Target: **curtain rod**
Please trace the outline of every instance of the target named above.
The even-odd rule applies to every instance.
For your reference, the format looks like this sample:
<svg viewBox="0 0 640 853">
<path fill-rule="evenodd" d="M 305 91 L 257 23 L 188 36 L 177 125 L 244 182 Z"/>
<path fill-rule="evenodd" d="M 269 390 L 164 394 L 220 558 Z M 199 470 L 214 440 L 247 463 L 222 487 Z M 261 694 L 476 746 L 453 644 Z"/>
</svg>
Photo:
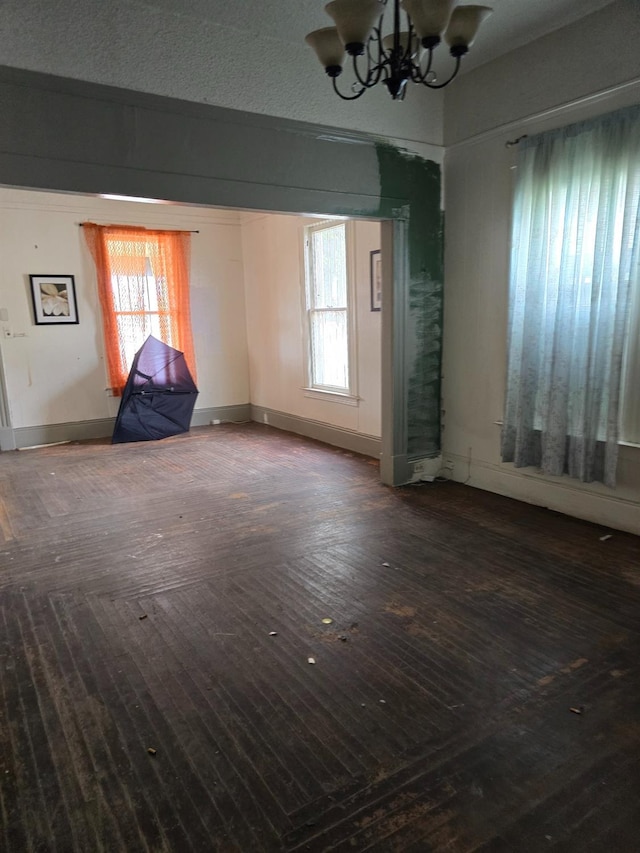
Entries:
<svg viewBox="0 0 640 853">
<path fill-rule="evenodd" d="M 128 225 L 122 226 L 115 226 L 109 225 L 104 227 L 117 227 L 134 228 L 139 227 L 143 230 L 173 231 L 177 233 L 193 233 L 198 234 L 201 232 L 199 230 L 179 229 L 155 228 L 147 229 L 141 226 L 132 226 Z M 83 227 L 87 223 L 78 223 L 79 227 Z"/>
</svg>

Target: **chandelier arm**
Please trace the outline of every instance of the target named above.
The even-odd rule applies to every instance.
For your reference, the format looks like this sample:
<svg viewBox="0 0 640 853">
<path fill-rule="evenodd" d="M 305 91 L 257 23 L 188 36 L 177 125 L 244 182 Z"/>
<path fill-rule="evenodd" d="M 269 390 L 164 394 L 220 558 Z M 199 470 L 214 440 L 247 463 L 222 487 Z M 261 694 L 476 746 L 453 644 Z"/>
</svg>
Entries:
<svg viewBox="0 0 640 853">
<path fill-rule="evenodd" d="M 371 51 L 371 44 L 373 40 L 372 38 L 368 38 L 366 49 L 368 65 L 369 67 L 373 64 L 376 64 L 372 56 Z M 380 50 L 377 52 L 380 53 Z"/>
<path fill-rule="evenodd" d="M 385 70 L 386 66 L 382 60 L 380 63 L 370 70 L 368 80 L 369 78 L 369 87 L 373 87 L 380 81 L 383 70 Z"/>
<path fill-rule="evenodd" d="M 406 46 L 402 54 L 402 62 L 407 62 L 413 66 L 414 46 L 414 37 L 415 39 L 415 43 L 418 47 L 416 54 L 419 52 L 419 40 L 416 35 L 415 28 L 410 16 L 406 11 L 406 16 L 408 28 L 406 32 L 407 38 Z M 397 26 L 400 26 L 399 17 Z"/>
<path fill-rule="evenodd" d="M 428 48 L 428 59 L 426 67 L 423 72 L 421 65 L 421 62 L 417 62 L 412 69 L 412 81 L 418 83 L 424 83 L 428 75 L 431 71 L 434 56 L 434 52 L 432 48 Z"/>
<path fill-rule="evenodd" d="M 382 33 L 384 11 L 385 13 L 388 0 L 382 0 L 383 4 L 385 8 L 381 14 L 378 22 L 378 26 L 373 29 L 374 34 L 369 39 L 367 43 L 368 70 L 367 83 L 361 80 L 358 81 L 369 88 L 378 84 L 384 71 L 386 79 L 389 75 L 387 67 L 391 61 L 392 51 L 388 52 L 384 47 Z M 377 60 L 371 54 L 371 43 L 377 43 Z"/>
<path fill-rule="evenodd" d="M 383 46 L 382 39 L 382 14 L 379 21 L 378 27 L 374 28 L 373 31 L 374 35 L 369 37 L 367 44 L 367 54 L 370 63 L 374 65 L 379 65 L 387 55 Z M 378 49 L 378 55 L 375 61 L 371 54 L 371 44 L 376 42 Z"/>
<path fill-rule="evenodd" d="M 347 101 L 354 100 L 360 97 L 365 92 L 366 87 L 361 88 L 359 92 L 355 94 L 350 96 L 344 95 L 340 92 L 337 86 L 337 77 L 332 77 L 333 88 L 336 94 L 342 99 Z"/>
<path fill-rule="evenodd" d="M 413 65 L 413 53 L 412 53 L 414 42 L 414 28 L 412 22 L 410 18 L 407 13 L 408 29 L 407 45 L 403 55 L 403 59 L 407 61 Z"/>
<path fill-rule="evenodd" d="M 443 88 L 453 81 L 453 80 L 457 75 L 460 68 L 461 60 L 461 56 L 456 56 L 456 64 L 452 74 L 447 80 L 442 83 L 430 83 L 423 79 L 422 84 L 431 89 L 439 89 Z"/>
<path fill-rule="evenodd" d="M 372 68 L 368 61 L 366 78 L 364 80 L 359 71 L 357 63 L 357 57 L 353 56 L 353 69 L 357 82 L 364 88 L 370 88 L 374 86 L 379 82 L 384 62 L 382 61 Z"/>
<path fill-rule="evenodd" d="M 357 81 L 362 87 L 367 88 L 371 85 L 369 81 L 370 81 L 371 72 L 368 60 L 367 67 L 367 71 L 366 80 L 361 77 L 358 66 L 357 60 L 357 56 L 354 55 L 352 58 L 353 66 L 353 70 Z"/>
</svg>

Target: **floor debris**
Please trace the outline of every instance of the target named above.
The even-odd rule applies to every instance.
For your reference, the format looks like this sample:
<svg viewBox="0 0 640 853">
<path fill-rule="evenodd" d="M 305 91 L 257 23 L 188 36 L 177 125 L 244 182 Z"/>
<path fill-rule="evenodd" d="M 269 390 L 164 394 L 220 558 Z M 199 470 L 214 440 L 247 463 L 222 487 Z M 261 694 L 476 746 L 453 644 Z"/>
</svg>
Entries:
<svg viewBox="0 0 640 853">
<path fill-rule="evenodd" d="M 279 633 L 275 631 L 271 631 L 270 633 L 269 631 L 269 636 L 277 636 L 277 633 Z"/>
<path fill-rule="evenodd" d="M 382 565 L 384 567 L 390 567 L 390 564 L 387 562 L 383 562 Z"/>
<path fill-rule="evenodd" d="M 147 618 L 148 618 L 147 614 L 142 614 L 144 615 L 139 616 L 139 620 L 143 620 Z"/>
<path fill-rule="evenodd" d="M 338 635 L 338 639 L 343 642 L 347 642 L 348 641 L 348 637 L 346 635 L 342 634 L 343 635 Z"/>
<path fill-rule="evenodd" d="M 606 541 L 612 538 L 612 534 L 607 534 L 600 537 L 600 541 Z"/>
<path fill-rule="evenodd" d="M 316 662 L 315 658 L 311 657 L 308 657 L 308 663 L 311 664 L 315 664 Z"/>
<path fill-rule="evenodd" d="M 331 624 L 333 623 L 333 619 L 328 617 L 322 619 L 322 623 L 325 624 Z"/>
<path fill-rule="evenodd" d="M 156 748 L 151 747 L 147 748 L 148 755 L 154 756 L 157 754 L 157 750 L 155 749 Z"/>
<path fill-rule="evenodd" d="M 582 715 L 584 711 L 584 706 L 580 706 L 578 707 L 571 707 L 569 708 L 570 712 L 571 712 L 578 715 Z"/>
</svg>

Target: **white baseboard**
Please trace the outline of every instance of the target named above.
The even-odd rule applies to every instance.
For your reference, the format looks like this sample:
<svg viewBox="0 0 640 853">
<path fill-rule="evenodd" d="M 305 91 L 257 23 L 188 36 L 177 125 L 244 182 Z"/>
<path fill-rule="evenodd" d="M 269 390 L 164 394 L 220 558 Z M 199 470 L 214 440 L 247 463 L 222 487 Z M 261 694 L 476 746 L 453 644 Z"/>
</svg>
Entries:
<svg viewBox="0 0 640 853">
<path fill-rule="evenodd" d="M 230 406 L 213 407 L 194 410 L 191 422 L 191 427 L 209 425 L 215 423 L 223 423 L 227 422 L 236 423 L 243 423 L 251 420 L 251 407 L 249 403 Z"/>
<path fill-rule="evenodd" d="M 251 405 L 251 420 L 261 423 L 265 423 L 276 428 L 291 432 L 357 453 L 379 459 L 381 451 L 381 439 L 324 423 L 281 412 L 260 406 Z"/>
<path fill-rule="evenodd" d="M 567 477 L 552 478 L 537 472 L 533 469 L 515 469 L 511 463 L 492 463 L 480 460 L 470 460 L 465 456 L 443 452 L 443 459 L 452 461 L 454 465 L 451 479 L 482 489 L 589 521 L 610 528 L 622 530 L 640 535 L 640 504 L 631 498 L 621 497 L 613 491 L 608 495 L 600 485 L 582 484 Z"/>
<path fill-rule="evenodd" d="M 0 435 L 0 451 L 62 442 L 87 440 L 112 436 L 116 418 L 104 418 L 83 421 L 41 425 L 8 429 L 4 429 Z M 251 408 L 248 403 L 231 406 L 211 407 L 194 410 L 191 422 L 191 427 L 208 425 L 214 422 L 242 422 L 251 420 Z"/>
</svg>

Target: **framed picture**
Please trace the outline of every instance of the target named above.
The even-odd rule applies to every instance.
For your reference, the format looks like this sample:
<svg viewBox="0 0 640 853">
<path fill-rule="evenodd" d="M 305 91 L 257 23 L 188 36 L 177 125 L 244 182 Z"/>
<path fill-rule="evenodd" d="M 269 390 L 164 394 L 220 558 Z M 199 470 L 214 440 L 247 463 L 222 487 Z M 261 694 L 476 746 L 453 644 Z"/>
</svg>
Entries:
<svg viewBox="0 0 640 853">
<path fill-rule="evenodd" d="M 371 311 L 381 311 L 382 303 L 382 278 L 381 255 L 381 250 L 375 250 L 370 252 L 370 276 L 371 298 Z"/>
<path fill-rule="evenodd" d="M 40 325 L 61 324 L 75 324 L 79 323 L 75 290 L 74 275 L 30 275 L 31 291 L 33 303 L 35 323 Z"/>
</svg>

